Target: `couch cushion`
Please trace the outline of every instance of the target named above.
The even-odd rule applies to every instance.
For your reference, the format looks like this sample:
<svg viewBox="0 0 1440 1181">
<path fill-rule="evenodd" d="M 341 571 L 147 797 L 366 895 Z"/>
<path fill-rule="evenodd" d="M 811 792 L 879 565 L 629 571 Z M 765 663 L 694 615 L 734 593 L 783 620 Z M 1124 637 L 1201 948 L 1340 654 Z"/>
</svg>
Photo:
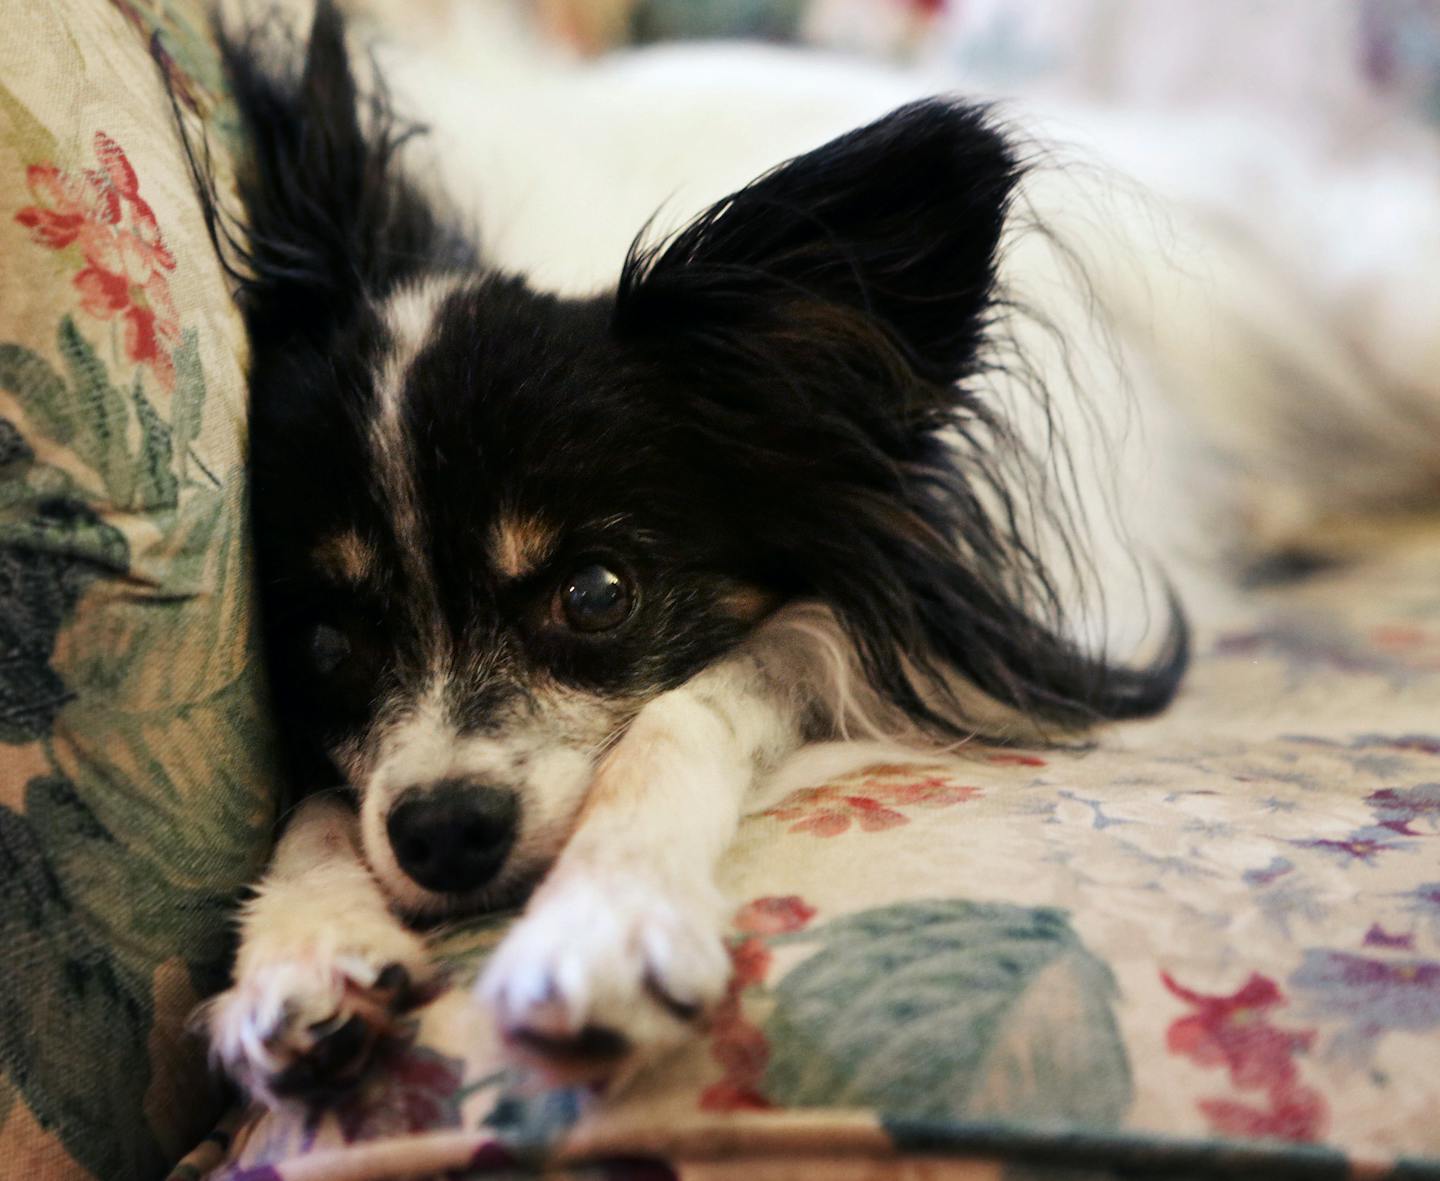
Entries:
<svg viewBox="0 0 1440 1181">
<path fill-rule="evenodd" d="M 1440 1175 L 1440 577 L 1440 525 L 1388 539 L 1379 555 L 1299 584 L 1255 593 L 1234 625 L 1197 636 L 1198 662 L 1180 702 L 1160 720 L 1112 729 L 1092 751 L 972 750 L 960 759 L 886 762 L 859 751 L 803 779 L 768 812 L 747 820 L 722 876 L 734 904 L 731 991 L 707 1036 L 608 1104 L 574 1094 L 538 1094 L 505 1068 L 485 1016 L 465 985 L 502 925 L 493 919 L 451 939 L 457 986 L 418 1015 L 415 1041 L 396 1046 L 370 1082 L 336 1106 L 254 1112 L 239 1134 L 228 1177 L 380 1178 L 466 1165 L 473 1177 L 508 1166 L 647 1159 L 667 1162 L 646 1176 L 742 1177 L 996 1177 L 1059 1163 L 1096 1175 L 1240 1175 Z"/>
<path fill-rule="evenodd" d="M 244 528 L 244 334 L 204 228 L 160 72 L 167 70 L 192 127 L 206 123 L 223 173 L 226 137 L 218 64 L 200 0 L 18 0 L 7 5 L 0 47 L 0 881 L 0 1173 L 17 1177 L 154 1178 L 216 1119 L 218 1097 L 206 1079 L 203 1045 L 184 1028 L 194 1005 L 225 978 L 229 908 L 267 856 L 274 778 L 257 668 Z"/>
</svg>

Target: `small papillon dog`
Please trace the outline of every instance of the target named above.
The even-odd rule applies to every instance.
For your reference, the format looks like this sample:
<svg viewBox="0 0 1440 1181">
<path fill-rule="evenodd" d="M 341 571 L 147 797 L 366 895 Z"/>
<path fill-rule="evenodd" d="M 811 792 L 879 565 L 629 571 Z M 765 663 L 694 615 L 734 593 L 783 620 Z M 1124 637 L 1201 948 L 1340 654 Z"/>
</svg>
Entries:
<svg viewBox="0 0 1440 1181">
<path fill-rule="evenodd" d="M 250 337 L 252 502 L 267 658 L 302 800 L 290 813 L 269 872 L 244 911 L 233 985 L 205 1011 L 218 1062 L 255 1095 L 269 1100 L 353 1079 L 394 1013 L 435 979 L 417 923 L 527 902 L 475 989 L 511 1052 L 556 1080 L 618 1080 L 690 1033 L 728 983 L 716 863 L 777 767 L 806 744 L 856 736 L 924 744 L 1075 741 L 1093 726 L 1161 711 L 1183 681 L 1190 634 L 1179 601 L 1208 612 L 1257 539 L 1288 546 L 1295 521 L 1406 494 L 1434 456 L 1375 389 L 1409 387 L 1337 327 L 1334 292 L 1299 289 L 1287 258 L 1187 211 L 1120 175 L 1128 149 L 1142 164 L 1186 155 L 1186 137 L 1111 135 L 1066 158 L 1006 111 L 949 97 L 896 103 L 921 83 L 767 50 L 677 50 L 582 70 L 550 87 L 475 89 L 423 59 L 410 73 L 411 108 L 348 45 L 341 16 L 322 0 L 306 39 L 231 34 L 224 54 L 246 137 L 237 218 L 202 184 Z M 669 233 L 645 220 L 701 173 L 709 206 Z M 839 136 L 796 155 L 793 145 L 827 123 Z M 1248 521 L 1251 545 L 1220 540 L 1230 519 Z M 436 125 L 416 143 L 396 108 Z"/>
</svg>

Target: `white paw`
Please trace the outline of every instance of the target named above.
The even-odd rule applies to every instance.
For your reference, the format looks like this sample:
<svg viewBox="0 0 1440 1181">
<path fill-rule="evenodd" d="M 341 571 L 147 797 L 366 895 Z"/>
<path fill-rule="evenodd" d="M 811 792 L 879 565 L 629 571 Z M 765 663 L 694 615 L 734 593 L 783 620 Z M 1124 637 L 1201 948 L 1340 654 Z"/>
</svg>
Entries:
<svg viewBox="0 0 1440 1181">
<path fill-rule="evenodd" d="M 641 875 L 629 877 L 571 872 L 547 883 L 495 953 L 478 986 L 513 1054 L 557 1082 L 623 1082 L 641 1065 L 692 1036 L 724 993 L 731 966 L 721 938 L 722 900 L 712 887 L 681 889 Z"/>
<path fill-rule="evenodd" d="M 326 936 L 299 937 L 292 934 L 268 938 L 263 932 L 248 939 L 232 987 L 209 1002 L 202 1011 L 214 1059 L 253 1096 L 272 1105 L 280 1099 L 338 1091 L 359 1078 L 381 1038 L 396 1032 L 396 1017 L 419 1001 L 432 977 L 420 938 L 387 918 L 348 924 L 340 940 Z"/>
</svg>

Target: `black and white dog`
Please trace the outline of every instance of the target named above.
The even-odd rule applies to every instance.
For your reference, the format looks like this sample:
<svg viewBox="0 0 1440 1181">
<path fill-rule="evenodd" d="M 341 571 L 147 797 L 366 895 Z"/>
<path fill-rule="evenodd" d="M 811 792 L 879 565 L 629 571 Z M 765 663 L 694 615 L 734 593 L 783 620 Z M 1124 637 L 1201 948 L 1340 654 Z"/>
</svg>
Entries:
<svg viewBox="0 0 1440 1181">
<path fill-rule="evenodd" d="M 824 123 L 853 128 L 918 84 L 759 50 L 665 55 L 542 88 L 467 92 L 462 70 L 445 98 L 433 62 L 412 70 L 414 105 L 437 126 L 433 176 L 373 77 L 357 84 L 340 18 L 327 0 L 293 60 L 252 36 L 230 40 L 226 57 L 252 152 L 242 175 L 243 227 L 228 240 L 251 340 L 253 504 L 268 658 L 300 785 L 323 789 L 296 808 L 244 921 L 234 984 L 206 1012 L 218 1061 L 266 1099 L 348 1078 L 404 993 L 432 977 L 422 937 L 404 923 L 529 901 L 478 986 L 507 1044 L 558 1078 L 619 1076 L 685 1036 L 727 984 L 715 864 L 771 771 L 805 743 L 855 734 L 931 742 L 1052 739 L 1166 707 L 1186 669 L 1188 634 L 1170 585 L 1199 605 L 1219 598 L 1232 548 L 1198 544 L 1237 510 L 1274 535 L 1366 496 L 1402 498 L 1436 451 L 1368 410 L 1377 387 L 1405 387 L 1337 327 L 1327 292 L 1296 299 L 1286 261 L 1228 239 L 1098 167 L 1060 167 L 986 108 L 951 99 L 916 100 L 799 156 L 788 146 Z M 673 234 L 648 233 L 622 251 L 647 214 L 699 173 L 713 203 Z M 447 186 L 495 236 L 483 246 L 437 194 Z M 1141 160 L 1172 159 L 1185 149 L 1163 136 L 1139 140 Z M 735 189 L 760 154 L 788 161 Z"/>
</svg>

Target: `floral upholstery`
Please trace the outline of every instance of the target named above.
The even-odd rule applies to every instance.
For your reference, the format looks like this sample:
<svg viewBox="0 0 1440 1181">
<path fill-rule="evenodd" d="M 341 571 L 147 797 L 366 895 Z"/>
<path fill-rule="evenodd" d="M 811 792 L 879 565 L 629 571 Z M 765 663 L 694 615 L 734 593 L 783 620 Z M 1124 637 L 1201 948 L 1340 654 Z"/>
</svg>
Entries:
<svg viewBox="0 0 1440 1181">
<path fill-rule="evenodd" d="M 223 1106 L 186 1021 L 199 999 L 224 982 L 233 902 L 266 859 L 275 782 L 253 643 L 243 522 L 244 339 L 194 194 L 162 74 L 169 74 L 185 119 L 208 127 L 223 171 L 225 124 L 216 60 L 200 3 L 184 0 L 15 0 L 7 5 L 0 45 L 0 883 L 0 1174 L 8 1178 L 156 1178 L 212 1126 Z"/>
<path fill-rule="evenodd" d="M 463 987 L 501 924 L 496 919 L 451 937 L 456 987 L 417 1015 L 415 1040 L 393 1046 L 382 1072 L 339 1104 L 249 1116 L 221 1178 L 373 1178 L 407 1167 L 477 1178 L 526 1167 L 594 1165 L 595 1176 L 828 1176 L 835 1159 L 895 1158 L 864 1176 L 902 1176 L 918 1155 L 953 1176 L 1111 1175 L 1342 1175 L 1440 1176 L 1440 691 L 1440 522 L 1377 542 L 1377 555 L 1295 585 L 1257 592 L 1234 627 L 1200 636 L 1197 664 L 1180 704 L 1157 721 L 1113 729 L 1090 751 L 973 750 L 956 759 L 875 763 L 818 776 L 745 824 L 722 878 L 736 904 L 730 939 L 735 975 L 706 1038 L 612 1101 L 534 1093 L 504 1068 L 483 1015 Z"/>
<path fill-rule="evenodd" d="M 1240 624 L 1198 637 L 1198 662 L 1182 702 L 1161 720 L 1104 733 L 1093 751 L 968 750 L 956 759 L 865 760 L 818 773 L 747 823 L 723 870 L 733 912 L 733 983 L 705 1038 L 613 1099 L 536 1091 L 509 1071 L 466 984 L 507 920 L 502 915 L 450 933 L 442 946 L 455 985 L 423 1009 L 361 1088 L 328 1105 L 235 1113 L 214 1129 L 220 1103 L 184 1020 L 224 976 L 227 911 L 268 853 L 275 782 L 252 641 L 243 524 L 243 335 L 203 229 L 161 75 L 168 76 L 189 126 L 206 128 L 223 180 L 232 133 L 199 0 L 13 0 L 0 44 L 0 874 L 0 1176 L 151 1178 L 199 1142 L 174 1176 L 264 1180 L 514 1176 L 542 1169 L 608 1177 L 1057 1177 L 1357 1175 L 1440 1178 L 1440 587 L 1440 526 L 1375 539 L 1375 555 L 1291 586 L 1255 592 Z"/>
</svg>

